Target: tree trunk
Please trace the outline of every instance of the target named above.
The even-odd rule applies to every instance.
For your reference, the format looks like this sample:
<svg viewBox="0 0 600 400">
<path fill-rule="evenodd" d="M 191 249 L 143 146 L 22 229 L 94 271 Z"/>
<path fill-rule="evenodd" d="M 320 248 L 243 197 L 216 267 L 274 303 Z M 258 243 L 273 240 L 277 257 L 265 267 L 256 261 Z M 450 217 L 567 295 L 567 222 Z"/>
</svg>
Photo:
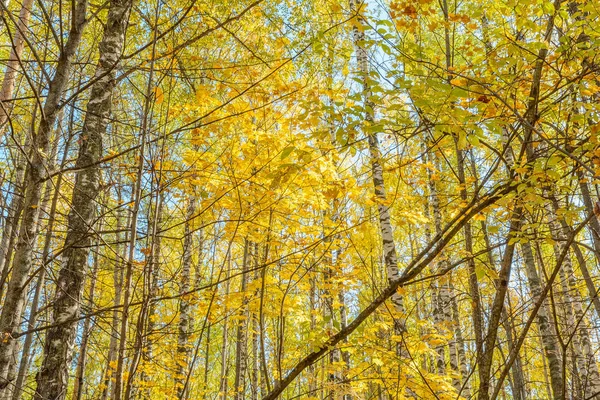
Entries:
<svg viewBox="0 0 600 400">
<path fill-rule="evenodd" d="M 460 329 L 460 324 L 458 320 L 457 306 L 452 281 L 452 277 L 450 272 L 448 272 L 450 265 L 447 255 L 443 252 L 440 257 L 437 267 L 437 273 L 445 274 L 441 277 L 442 284 L 438 287 L 434 285 L 434 290 L 437 290 L 435 313 L 434 318 L 442 334 L 450 334 L 451 338 L 448 342 L 450 366 L 452 373 L 452 383 L 457 392 L 461 392 L 463 385 L 458 376 L 462 374 L 466 380 L 468 375 L 464 350 L 464 343 Z M 430 193 L 430 202 L 433 213 L 436 236 L 442 234 L 442 219 L 437 186 L 433 178 L 433 174 L 429 170 L 428 175 L 428 182 Z M 440 345 L 437 349 L 438 357 L 436 361 L 437 371 L 440 375 L 444 375 L 446 370 L 445 361 L 445 350 L 444 345 Z M 462 392 L 465 396 L 471 392 L 467 381 Z M 436 165 L 435 155 L 430 154 L 430 164 Z"/>
<path fill-rule="evenodd" d="M 242 305 L 240 309 L 240 319 L 237 324 L 236 340 L 235 373 L 234 388 L 235 392 L 234 397 L 235 400 L 245 400 L 245 378 L 247 367 L 247 321 L 248 317 L 247 308 L 247 298 L 246 293 L 248 282 L 248 277 L 249 253 L 251 244 L 246 238 L 245 242 L 243 259 L 242 263 L 241 292 L 244 297 Z"/>
<path fill-rule="evenodd" d="M 367 129 L 366 133 L 368 141 L 373 185 L 378 208 L 380 230 L 383 249 L 383 256 L 387 273 L 387 278 L 390 283 L 396 281 L 400 276 L 394 239 L 384 179 L 381 155 L 377 133 Z M 368 127 L 374 126 L 374 111 L 375 105 L 372 100 L 372 94 L 369 82 L 369 74 L 368 55 L 364 44 L 365 36 L 364 31 L 355 25 L 352 30 L 353 40 L 356 56 L 359 76 L 362 86 L 362 98 L 365 110 L 364 119 Z M 394 328 L 396 335 L 403 336 L 406 332 L 406 320 L 403 295 L 395 292 L 391 298 L 395 314 Z M 400 341 L 397 346 L 397 352 L 404 357 L 408 357 L 408 353 Z M 354 0 L 350 0 L 350 9 L 353 13 L 357 13 L 357 6 Z M 358 13 L 356 24 L 364 25 L 362 16 Z"/>
<path fill-rule="evenodd" d="M 578 286 L 578 281 L 574 273 L 571 259 L 568 255 L 564 260 L 563 267 L 567 288 L 565 295 L 565 301 L 574 312 L 574 315 L 569 312 L 569 334 L 573 334 L 573 346 L 577 369 L 579 373 L 582 384 L 584 398 L 591 398 L 600 393 L 600 375 L 595 357 L 595 353 L 592 348 L 592 342 L 589 336 L 589 328 L 586 320 L 585 309 Z M 553 195 L 549 195 L 553 202 L 552 207 L 548 207 L 551 230 L 556 243 L 555 248 L 555 253 L 557 257 L 566 250 L 565 248 L 569 231 L 565 228 L 567 225 L 565 221 L 561 219 L 562 225 L 558 223 L 559 219 L 557 213 L 559 206 L 558 200 Z M 571 332 L 572 329 L 576 331 Z"/>
<path fill-rule="evenodd" d="M 185 376 L 188 366 L 190 353 L 189 340 L 191 329 L 191 320 L 189 295 L 185 294 L 190 290 L 193 242 L 193 238 L 192 219 L 196 212 L 196 198 L 192 195 L 189 200 L 186 215 L 186 221 L 184 231 L 184 239 L 180 288 L 179 311 L 178 338 L 176 361 L 177 367 L 175 382 L 178 399 L 183 400 L 185 397 L 184 389 L 185 381 Z"/>
<path fill-rule="evenodd" d="M 29 313 L 29 317 L 27 327 L 27 331 L 31 331 L 35 327 L 41 293 L 44 286 L 47 266 L 50 254 L 50 250 L 52 242 L 57 206 L 63 179 L 62 174 L 57 177 L 57 182 L 53 185 L 54 191 L 49 212 L 48 211 L 49 218 L 42 253 L 42 267 L 37 280 L 34 296 Z M 29 367 L 31 347 L 32 346 L 34 334 L 31 332 L 26 334 L 23 346 L 21 359 L 14 390 L 12 400 L 20 400 L 22 389 Z M 63 150 L 60 166 L 61 170 L 66 164 L 72 135 L 70 132 Z"/>
<path fill-rule="evenodd" d="M 600 317 L 600 299 L 598 294 L 598 290 L 595 286 L 588 268 L 587 263 L 583 254 L 580 247 L 575 243 L 572 246 L 572 247 L 578 262 L 580 269 L 582 275 L 592 303 L 596 312 L 596 316 Z M 570 234 L 571 230 L 569 226 L 563 225 L 563 229 Z M 561 220 L 561 224 L 565 223 Z"/>
<path fill-rule="evenodd" d="M 460 317 L 456 297 L 452 297 L 452 320 L 454 324 L 454 331 L 453 333 L 456 340 L 458 360 L 458 371 L 465 382 L 461 382 L 458 391 L 460 395 L 468 399 L 471 397 L 471 390 L 469 380 L 469 374 L 465 350 L 465 345 L 460 324 Z"/>
<path fill-rule="evenodd" d="M 121 215 L 117 210 L 116 223 L 116 230 L 117 228 L 116 241 L 118 243 L 117 252 L 117 259 L 113 267 L 113 281 L 115 289 L 114 296 L 114 302 L 113 304 L 115 308 L 112 314 L 111 325 L 111 333 L 106 367 L 103 380 L 103 384 L 101 400 L 107 400 L 109 393 L 111 382 L 114 394 L 114 385 L 115 381 L 114 373 L 116 368 L 113 364 L 116 360 L 118 354 L 119 343 L 120 309 L 117 307 L 121 305 L 122 292 L 124 276 L 124 270 L 122 260 L 126 259 L 127 246 L 121 243 Z M 117 199 L 119 205 L 122 201 L 122 197 L 119 178 L 117 185 Z M 125 224 L 127 228 L 130 224 L 129 217 Z M 128 235 L 126 234 L 124 240 L 125 244 L 128 240 Z"/>
<path fill-rule="evenodd" d="M 222 400 L 227 400 L 228 396 L 228 375 L 229 371 L 228 354 L 228 319 L 227 315 L 228 309 L 226 301 L 229 295 L 230 287 L 230 266 L 231 262 L 230 257 L 232 256 L 228 253 L 227 257 L 228 261 L 226 263 L 225 268 L 227 268 L 225 275 L 226 283 L 225 282 L 224 305 L 224 315 L 222 333 L 221 360 L 220 383 L 219 391 L 220 391 Z"/>
<path fill-rule="evenodd" d="M 523 214 L 522 204 L 517 203 L 511 216 L 508 240 L 500 269 L 496 295 L 493 302 L 485 343 L 484 354 L 480 363 L 480 381 L 479 400 L 489 400 L 489 394 L 494 348 L 497 336 L 497 332 L 511 275 L 512 258 L 515 246 L 511 241 L 516 233 L 521 229 Z M 533 72 L 526 109 L 523 120 L 523 152 L 530 163 L 533 159 L 533 150 L 532 139 L 535 125 L 539 117 L 538 108 L 540 97 L 540 85 L 542 77 L 542 71 L 548 52 L 547 47 L 543 47 L 538 52 Z M 549 43 L 554 27 L 554 11 L 548 18 L 543 41 Z M 560 0 L 554 0 L 554 10 L 558 10 L 560 6 Z M 509 168 L 513 166 L 511 161 Z M 511 145 L 507 142 L 507 146 Z"/>
<path fill-rule="evenodd" d="M 446 335 L 448 326 L 450 321 L 445 310 L 451 310 L 451 301 L 452 295 L 449 289 L 450 282 L 448 274 L 444 274 L 440 279 L 442 282 L 440 286 L 436 281 L 433 286 L 434 294 L 434 313 L 433 318 L 437 328 L 441 335 Z M 429 198 L 431 209 L 433 213 L 434 226 L 436 235 L 441 234 L 442 224 L 442 218 L 440 209 L 438 192 L 434 179 L 434 175 L 432 169 L 437 167 L 437 161 L 431 151 L 428 155 L 428 160 L 430 165 L 428 169 L 428 176 Z M 446 374 L 446 368 L 445 345 L 440 343 L 435 349 L 437 353 L 436 364 L 436 370 L 438 374 L 442 376 Z M 456 356 L 454 338 L 452 334 L 452 339 L 448 342 L 450 353 L 449 351 L 451 371 L 456 371 L 456 364 L 457 360 Z M 448 269 L 449 263 L 444 252 L 442 254 L 435 269 L 435 273 L 443 273 Z M 460 382 L 453 377 L 453 385 L 456 390 L 460 389 Z"/>
<path fill-rule="evenodd" d="M 584 181 L 585 177 L 582 171 L 578 170 L 577 175 L 581 192 L 587 215 L 594 214 L 590 221 L 589 226 L 596 259 L 600 264 L 600 223 L 594 210 L 594 203 L 591 196 L 587 182 Z M 591 299 L 596 310 L 598 317 L 600 317 L 600 300 L 598 296 L 598 290 L 593 281 L 584 258 L 581 253 L 578 246 L 574 243 L 573 248 L 574 250 Z M 566 226 L 565 228 L 570 230 L 570 227 Z"/>
<path fill-rule="evenodd" d="M 146 144 L 149 138 L 149 128 L 152 124 L 152 113 L 154 102 L 154 79 L 157 37 L 158 29 L 153 29 L 153 38 L 149 66 L 149 72 L 144 97 L 145 97 L 140 132 L 141 140 L 138 161 L 134 195 L 134 200 L 131 235 L 127 267 L 122 325 L 120 349 L 117 370 L 117 380 L 122 380 L 122 373 L 124 369 L 124 354 L 128 320 L 128 316 L 131 298 L 131 290 L 137 233 L 138 216 L 142 198 L 142 182 L 144 171 Z M 129 372 L 124 389 L 124 400 L 130 399 L 134 390 L 134 380 L 142 353 L 143 347 L 143 334 L 147 326 L 146 321 L 148 306 L 148 296 L 143 297 L 136 325 L 134 351 L 129 367 Z M 158 3 L 155 12 L 154 24 L 158 24 L 161 3 Z M 121 388 L 119 383 L 118 394 L 114 400 L 121 400 Z M 149 274 L 145 276 L 150 279 Z"/>
<path fill-rule="evenodd" d="M 78 361 L 73 389 L 72 400 L 81 400 L 82 394 L 83 394 L 85 381 L 84 381 L 87 356 L 87 348 L 89 341 L 89 337 L 91 333 L 91 326 L 92 318 L 90 317 L 85 319 L 82 331 L 82 336 Z M 97 241 L 94 257 L 94 264 L 92 274 L 93 278 L 97 276 L 99 265 L 99 241 Z M 91 310 L 94 305 L 94 298 L 96 282 L 96 279 L 92 279 L 90 283 L 90 293 L 89 304 Z"/>
<path fill-rule="evenodd" d="M 562 367 L 561 352 L 557 338 L 556 328 L 552 322 L 549 309 L 546 301 L 544 301 L 538 312 L 536 317 L 544 349 L 544 352 L 549 364 L 550 379 L 553 395 L 553 399 L 561 399 L 564 389 L 564 383 L 562 377 Z M 525 242 L 521 244 L 521 248 L 525 266 L 525 271 L 534 302 L 539 298 L 542 290 L 542 286 L 540 278 L 536 268 L 534 256 L 529 242 Z"/>
<path fill-rule="evenodd" d="M 334 299 L 335 295 L 331 289 L 335 286 L 334 281 L 335 269 L 331 246 L 332 246 L 333 238 L 327 234 L 327 227 L 324 227 L 323 233 L 324 237 L 323 243 L 325 247 L 325 253 L 323 259 L 324 279 L 323 283 L 324 287 L 322 295 L 323 303 L 323 318 L 326 325 L 326 336 L 334 335 L 336 318 L 334 306 Z M 339 373 L 336 369 L 340 359 L 340 353 L 338 348 L 332 348 L 329 354 L 328 360 L 329 364 L 328 366 L 329 372 L 327 375 L 327 382 L 328 398 L 335 399 L 338 387 L 341 377 Z M 335 215 L 328 216 L 335 221 Z M 327 217 L 328 212 L 324 211 L 324 217 Z"/>
<path fill-rule="evenodd" d="M 257 314 L 255 312 L 251 312 L 252 334 L 252 352 L 250 378 L 251 400 L 258 400 L 259 390 L 259 376 L 260 372 L 259 353 L 260 349 L 259 340 L 259 322 Z M 260 280 L 259 269 L 260 260 L 259 257 L 259 243 L 254 243 L 254 247 L 252 255 L 254 274 L 253 280 Z M 311 278 L 311 287 L 309 296 L 311 300 L 311 311 L 315 310 L 314 301 L 314 282 Z M 309 379 L 309 390 L 314 389 L 314 370 Z M 311 327 L 314 327 L 314 316 L 311 312 Z M 258 297 L 258 288 L 254 295 Z"/>
<path fill-rule="evenodd" d="M 164 192 L 162 186 L 162 166 L 159 175 L 156 179 L 157 183 L 156 196 L 155 200 L 156 204 L 153 210 L 153 216 L 150 215 L 153 207 L 149 207 L 148 217 L 148 221 L 152 221 L 148 236 L 151 240 L 149 251 L 144 272 L 144 289 L 148 294 L 143 299 L 143 309 L 147 309 L 139 314 L 148 314 L 144 317 L 140 317 L 137 328 L 142 335 L 140 342 L 141 351 L 144 362 L 148 363 L 152 361 L 154 348 L 153 337 L 153 333 L 155 329 L 156 303 L 154 300 L 159 294 L 159 288 L 158 284 L 162 251 L 162 238 L 158 234 L 163 222 L 164 198 Z M 141 380 L 145 389 L 144 397 L 148 399 L 152 397 L 152 379 L 144 370 L 141 374 Z"/>
<path fill-rule="evenodd" d="M 465 250 L 469 259 L 467 264 L 469 279 L 469 293 L 471 298 L 473 329 L 475 338 L 476 356 L 478 361 L 482 355 L 483 339 L 483 323 L 481 297 L 479 291 L 479 284 L 475 267 L 475 260 L 473 257 L 473 237 L 471 224 L 469 222 L 465 224 L 463 231 L 465 240 Z M 464 204 L 468 201 L 468 196 L 466 184 L 465 163 L 465 152 L 458 148 L 458 140 L 455 141 L 456 148 L 457 166 L 459 182 L 461 186 L 460 193 L 461 199 Z M 464 368 L 461 360 L 461 373 L 464 379 L 468 378 L 465 374 L 468 370 Z M 470 388 L 467 384 L 465 388 L 465 397 L 470 398 Z M 518 396 L 515 400 L 521 400 Z M 458 322 L 458 317 L 454 319 Z"/>
<path fill-rule="evenodd" d="M 102 155 L 102 143 L 111 110 L 113 89 L 116 83 L 115 76 L 125 39 L 125 32 L 129 15 L 130 0 L 113 0 L 110 5 L 106 27 L 99 48 L 99 60 L 96 68 L 95 81 L 92 88 L 80 141 L 80 147 L 76 165 L 77 170 L 73 192 L 71 210 L 69 216 L 62 267 L 60 271 L 53 306 L 53 319 L 55 326 L 49 330 L 46 339 L 44 359 L 36 380 L 37 384 L 36 399 L 64 399 L 68 380 L 68 369 L 72 355 L 72 349 L 76 333 L 76 319 L 80 312 L 80 303 L 84 282 L 85 273 L 93 229 L 91 225 L 95 211 L 95 199 L 99 191 L 100 179 L 100 167 L 98 163 Z"/>
<path fill-rule="evenodd" d="M 3 290 L 8 274 L 8 265 L 10 265 L 10 260 L 12 256 L 14 242 L 17 235 L 19 223 L 19 218 L 23 208 L 24 197 L 23 196 L 26 183 L 25 181 L 26 161 L 24 156 L 20 154 L 17 157 L 13 189 L 13 193 L 8 206 L 8 214 L 6 218 L 4 227 L 0 241 L 0 300 L 2 297 Z"/>
<path fill-rule="evenodd" d="M 15 32 L 12 38 L 12 46 L 6 68 L 4 77 L 0 91 L 0 139 L 5 131 L 5 125 L 9 119 L 14 103 L 12 100 L 16 79 L 17 71 L 19 70 L 21 62 L 21 55 L 23 51 L 25 41 L 24 34 L 27 31 L 33 0 L 23 0 L 17 23 Z"/>
<path fill-rule="evenodd" d="M 20 322 L 24 303 L 23 295 L 32 264 L 32 254 L 37 235 L 36 231 L 43 184 L 47 166 L 50 135 L 60 110 L 59 104 L 68 81 L 72 62 L 78 47 L 83 31 L 87 0 L 78 0 L 73 10 L 72 25 L 67 42 L 59 57 L 55 74 L 51 82 L 44 107 L 44 111 L 35 140 L 31 154 L 31 162 L 26 172 L 26 186 L 23 213 L 13 265 L 13 272 L 9 283 L 6 297 L 0 317 L 0 333 L 5 339 L 0 342 L 0 387 L 5 387 L 13 378 L 7 376 L 13 350 L 14 340 L 12 336 Z"/>
<path fill-rule="evenodd" d="M 518 353 L 511 369 L 511 370 L 515 387 L 513 387 L 513 393 L 515 400 L 524 400 L 526 391 L 525 380 L 525 376 L 523 370 L 521 357 Z M 481 221 L 481 228 L 487 250 L 487 256 L 491 267 L 495 270 L 496 263 L 492 249 L 485 221 Z M 505 309 L 502 317 L 504 322 L 509 348 L 513 349 L 513 325 L 508 313 Z M 510 307 L 510 300 L 508 304 Z"/>
</svg>

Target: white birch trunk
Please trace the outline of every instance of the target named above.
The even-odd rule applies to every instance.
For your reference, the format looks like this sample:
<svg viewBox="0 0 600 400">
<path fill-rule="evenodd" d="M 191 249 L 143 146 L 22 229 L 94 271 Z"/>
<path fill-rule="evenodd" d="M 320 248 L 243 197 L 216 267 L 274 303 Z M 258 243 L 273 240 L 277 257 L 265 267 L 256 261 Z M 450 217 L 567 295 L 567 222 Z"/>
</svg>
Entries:
<svg viewBox="0 0 600 400">
<path fill-rule="evenodd" d="M 0 317 L 0 334 L 3 340 L 0 341 L 0 387 L 6 387 L 12 378 L 8 376 L 13 350 L 14 340 L 12 336 L 20 323 L 24 304 L 24 293 L 26 284 L 32 264 L 32 254 L 37 235 L 37 224 L 43 184 L 46 172 L 51 131 L 58 117 L 60 110 L 59 104 L 67 85 L 71 69 L 71 64 L 79 45 L 85 21 L 86 0 L 78 0 L 75 6 L 69 38 L 59 58 L 55 74 L 51 82 L 44 107 L 44 111 L 31 153 L 31 162 L 26 172 L 26 182 L 23 213 L 13 264 L 13 272 L 9 282 L 6 297 Z"/>
</svg>

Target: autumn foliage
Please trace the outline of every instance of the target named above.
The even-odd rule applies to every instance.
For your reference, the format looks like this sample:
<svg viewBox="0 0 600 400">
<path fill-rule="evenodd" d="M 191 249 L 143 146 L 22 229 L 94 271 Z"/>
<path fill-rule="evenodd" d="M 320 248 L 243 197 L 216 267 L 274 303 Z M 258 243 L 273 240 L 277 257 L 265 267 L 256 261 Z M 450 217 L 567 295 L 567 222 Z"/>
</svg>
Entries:
<svg viewBox="0 0 600 400">
<path fill-rule="evenodd" d="M 72 400 L 189 399 L 479 399 L 600 399 L 600 298 L 600 135 L 600 6 L 593 0 L 476 1 L 395 0 L 390 2 L 287 0 L 230 1 L 24 0 L 0 4 L 0 63 L 3 68 L 0 109 L 0 399 Z"/>
</svg>

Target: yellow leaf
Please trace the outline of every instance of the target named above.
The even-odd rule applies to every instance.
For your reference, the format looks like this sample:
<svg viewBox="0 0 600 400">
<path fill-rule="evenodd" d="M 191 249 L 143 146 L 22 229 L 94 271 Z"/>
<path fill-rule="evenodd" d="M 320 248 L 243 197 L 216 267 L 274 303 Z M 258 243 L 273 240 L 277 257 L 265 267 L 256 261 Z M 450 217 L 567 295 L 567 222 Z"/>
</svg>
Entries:
<svg viewBox="0 0 600 400">
<path fill-rule="evenodd" d="M 158 106 L 159 105 L 163 102 L 164 98 L 164 94 L 162 89 L 158 86 L 154 88 L 155 102 Z"/>
</svg>

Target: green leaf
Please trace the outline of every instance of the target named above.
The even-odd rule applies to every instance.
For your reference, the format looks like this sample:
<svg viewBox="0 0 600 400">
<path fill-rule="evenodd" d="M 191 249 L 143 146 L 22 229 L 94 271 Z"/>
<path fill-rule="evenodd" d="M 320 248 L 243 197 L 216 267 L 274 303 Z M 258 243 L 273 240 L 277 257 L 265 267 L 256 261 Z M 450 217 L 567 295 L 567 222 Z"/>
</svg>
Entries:
<svg viewBox="0 0 600 400">
<path fill-rule="evenodd" d="M 495 234 L 499 232 L 499 226 L 497 225 L 491 225 L 487 227 L 488 232 L 491 234 Z"/>
<path fill-rule="evenodd" d="M 295 149 L 295 147 L 294 146 L 290 146 L 285 148 L 284 148 L 281 154 L 281 160 L 282 160 L 288 157 Z"/>
<path fill-rule="evenodd" d="M 369 126 L 366 128 L 367 132 L 372 133 L 379 133 L 384 131 L 384 127 L 383 124 L 379 123 L 378 124 L 374 124 Z"/>
<path fill-rule="evenodd" d="M 480 264 L 476 264 L 475 267 L 475 272 L 476 276 L 478 279 L 482 279 L 486 274 L 486 267 Z"/>
<path fill-rule="evenodd" d="M 558 155 L 554 155 L 550 157 L 547 162 L 548 167 L 552 167 L 557 165 L 561 160 L 561 157 L 557 156 Z"/>
<path fill-rule="evenodd" d="M 467 136 L 465 132 L 459 132 L 458 135 L 458 140 L 457 145 L 460 150 L 462 150 L 466 148 L 467 146 Z"/>
</svg>

